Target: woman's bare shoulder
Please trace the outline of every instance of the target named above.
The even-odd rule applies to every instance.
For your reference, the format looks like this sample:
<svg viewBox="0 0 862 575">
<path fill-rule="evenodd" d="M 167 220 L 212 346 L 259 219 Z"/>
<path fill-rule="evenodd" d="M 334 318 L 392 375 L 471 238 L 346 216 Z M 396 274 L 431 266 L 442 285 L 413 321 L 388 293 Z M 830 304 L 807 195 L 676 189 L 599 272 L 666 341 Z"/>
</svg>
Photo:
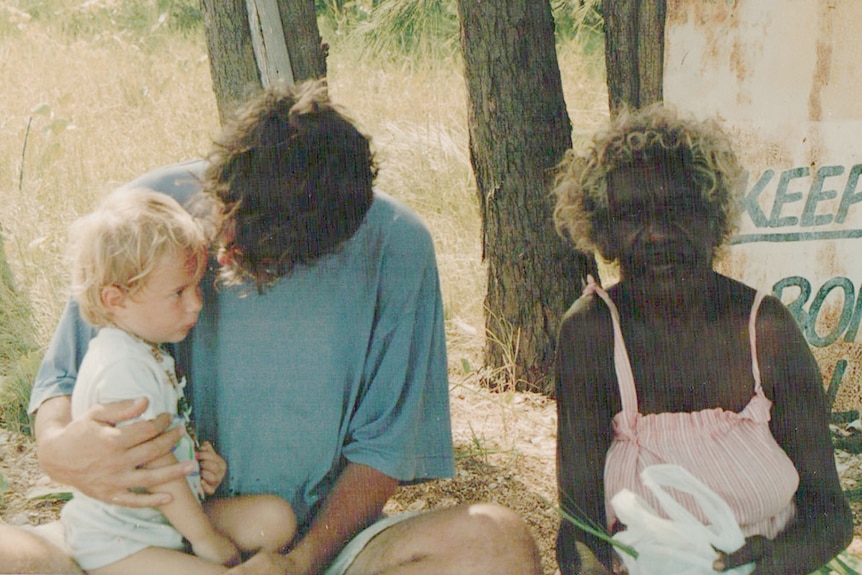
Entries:
<svg viewBox="0 0 862 575">
<path fill-rule="evenodd" d="M 586 294 L 577 299 L 563 316 L 560 326 L 558 342 L 559 357 L 563 363 L 584 367 L 588 365 L 595 369 L 604 364 L 613 354 L 613 325 L 609 308 L 605 302 L 596 294 Z"/>
</svg>

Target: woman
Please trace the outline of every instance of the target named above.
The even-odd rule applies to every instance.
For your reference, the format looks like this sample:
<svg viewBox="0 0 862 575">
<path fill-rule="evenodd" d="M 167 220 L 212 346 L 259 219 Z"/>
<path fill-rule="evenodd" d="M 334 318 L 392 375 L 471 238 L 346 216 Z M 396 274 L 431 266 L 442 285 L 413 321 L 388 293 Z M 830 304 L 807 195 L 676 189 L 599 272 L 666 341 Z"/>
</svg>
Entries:
<svg viewBox="0 0 862 575">
<path fill-rule="evenodd" d="M 623 113 L 606 132 L 597 134 L 584 154 L 569 154 L 556 181 L 555 225 L 580 248 L 619 264 L 620 281 L 606 291 L 590 285 L 563 318 L 558 341 L 556 384 L 558 407 L 558 479 L 561 505 L 566 513 L 616 531 L 621 528 L 608 501 L 625 487 L 658 507 L 650 492 L 640 483 L 640 470 L 655 463 L 679 463 L 724 498 L 733 510 L 747 539 L 743 549 L 715 560 L 719 571 L 756 560 L 756 574 L 810 573 L 836 555 L 852 538 L 852 518 L 835 470 L 821 378 L 816 362 L 792 316 L 777 299 L 713 271 L 714 258 L 733 230 L 742 171 L 727 138 L 713 125 L 680 118 L 663 106 L 652 106 L 635 113 Z M 558 536 L 557 556 L 563 574 L 576 573 L 594 557 L 580 557 L 578 550 L 592 549 L 604 568 L 612 569 L 611 546 L 564 521 Z"/>
</svg>

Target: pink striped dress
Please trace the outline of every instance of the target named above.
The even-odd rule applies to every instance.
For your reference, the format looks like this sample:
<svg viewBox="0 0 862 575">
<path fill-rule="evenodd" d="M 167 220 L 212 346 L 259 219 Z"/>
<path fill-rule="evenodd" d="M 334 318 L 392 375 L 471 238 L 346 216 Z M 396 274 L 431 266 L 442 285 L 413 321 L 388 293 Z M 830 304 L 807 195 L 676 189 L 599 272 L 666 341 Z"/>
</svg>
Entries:
<svg viewBox="0 0 862 575">
<path fill-rule="evenodd" d="M 800 480 L 793 463 L 773 438 L 769 428 L 771 402 L 763 393 L 756 352 L 756 313 L 765 294 L 758 293 L 753 304 L 749 324 L 753 375 L 755 384 L 753 397 L 744 409 L 738 413 L 718 408 L 705 409 L 697 412 L 671 412 L 641 415 L 638 411 L 637 391 L 621 330 L 618 310 L 605 291 L 591 283 L 585 292 L 598 294 L 611 310 L 614 333 L 614 358 L 623 409 L 613 419 L 613 440 L 606 457 L 604 476 L 608 528 L 612 530 L 617 519 L 609 500 L 624 487 L 638 494 L 659 511 L 660 506 L 650 491 L 640 482 L 640 472 L 647 466 L 662 463 L 674 463 L 682 466 L 724 498 L 734 512 L 745 537 L 758 534 L 773 539 L 792 518 L 795 512 L 793 498 Z M 686 494 L 676 493 L 677 499 L 701 520 L 705 519 L 694 501 Z"/>
</svg>

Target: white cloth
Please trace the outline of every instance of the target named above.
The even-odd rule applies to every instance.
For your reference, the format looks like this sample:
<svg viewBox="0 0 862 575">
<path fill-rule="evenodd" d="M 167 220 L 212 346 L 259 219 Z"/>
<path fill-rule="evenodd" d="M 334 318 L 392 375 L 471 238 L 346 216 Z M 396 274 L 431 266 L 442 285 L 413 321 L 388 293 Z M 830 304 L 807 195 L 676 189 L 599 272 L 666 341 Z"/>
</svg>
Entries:
<svg viewBox="0 0 862 575">
<path fill-rule="evenodd" d="M 178 413 L 178 403 L 183 394 L 183 382 L 178 382 L 175 375 L 173 357 L 117 328 L 103 328 L 91 342 L 81 367 L 72 397 L 72 417 L 79 417 L 94 404 L 145 397 L 149 400 L 148 408 L 138 419 L 151 419 L 161 413 L 171 413 L 174 417 L 173 425 L 186 425 L 188 414 Z M 128 508 L 105 503 L 75 491 L 73 499 L 62 509 L 61 516 L 66 532 L 67 543 L 75 559 L 83 569 L 88 570 L 113 563 L 147 547 L 154 546 L 176 549 L 183 548 L 183 537 L 156 508 Z M 186 434 L 175 447 L 173 452 L 179 461 L 195 460 L 195 449 L 192 439 Z M 189 486 L 200 500 L 203 496 L 199 470 L 188 477 Z"/>
<path fill-rule="evenodd" d="M 620 555 L 629 575 L 714 575 L 713 563 L 718 557 L 717 551 L 731 553 L 744 546 L 745 538 L 729 505 L 717 494 L 680 465 L 660 464 L 647 467 L 641 473 L 642 482 L 655 496 L 660 503 L 666 517 L 661 516 L 642 498 L 634 492 L 624 489 L 617 493 L 611 501 L 619 519 L 628 527 L 612 536 L 614 540 L 633 548 L 637 553 L 637 557 L 622 551 Z M 691 496 L 707 521 L 703 523 L 665 488 L 670 488 L 675 493 L 685 493 Z M 755 569 L 755 563 L 748 564 L 726 571 L 726 575 L 747 575 Z"/>
</svg>

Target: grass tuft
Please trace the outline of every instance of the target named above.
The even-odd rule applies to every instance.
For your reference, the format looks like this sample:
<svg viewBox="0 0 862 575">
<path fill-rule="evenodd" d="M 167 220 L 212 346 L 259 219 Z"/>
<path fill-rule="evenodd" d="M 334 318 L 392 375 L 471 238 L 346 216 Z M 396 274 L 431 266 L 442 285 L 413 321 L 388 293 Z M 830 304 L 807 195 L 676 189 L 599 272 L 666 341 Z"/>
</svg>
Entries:
<svg viewBox="0 0 862 575">
<path fill-rule="evenodd" d="M 455 55 L 459 48 L 459 30 L 458 17 L 454 0 L 400 0 L 381 2 L 372 9 L 368 17 L 357 24 L 351 32 L 362 38 L 367 57 L 377 59 L 389 57 L 407 57 L 435 61 L 449 59 Z"/>
<path fill-rule="evenodd" d="M 22 355 L 0 380 L 0 424 L 9 431 L 33 436 L 32 420 L 28 412 L 28 405 L 33 382 L 38 371 L 43 354 L 41 350 L 33 350 Z"/>
</svg>

